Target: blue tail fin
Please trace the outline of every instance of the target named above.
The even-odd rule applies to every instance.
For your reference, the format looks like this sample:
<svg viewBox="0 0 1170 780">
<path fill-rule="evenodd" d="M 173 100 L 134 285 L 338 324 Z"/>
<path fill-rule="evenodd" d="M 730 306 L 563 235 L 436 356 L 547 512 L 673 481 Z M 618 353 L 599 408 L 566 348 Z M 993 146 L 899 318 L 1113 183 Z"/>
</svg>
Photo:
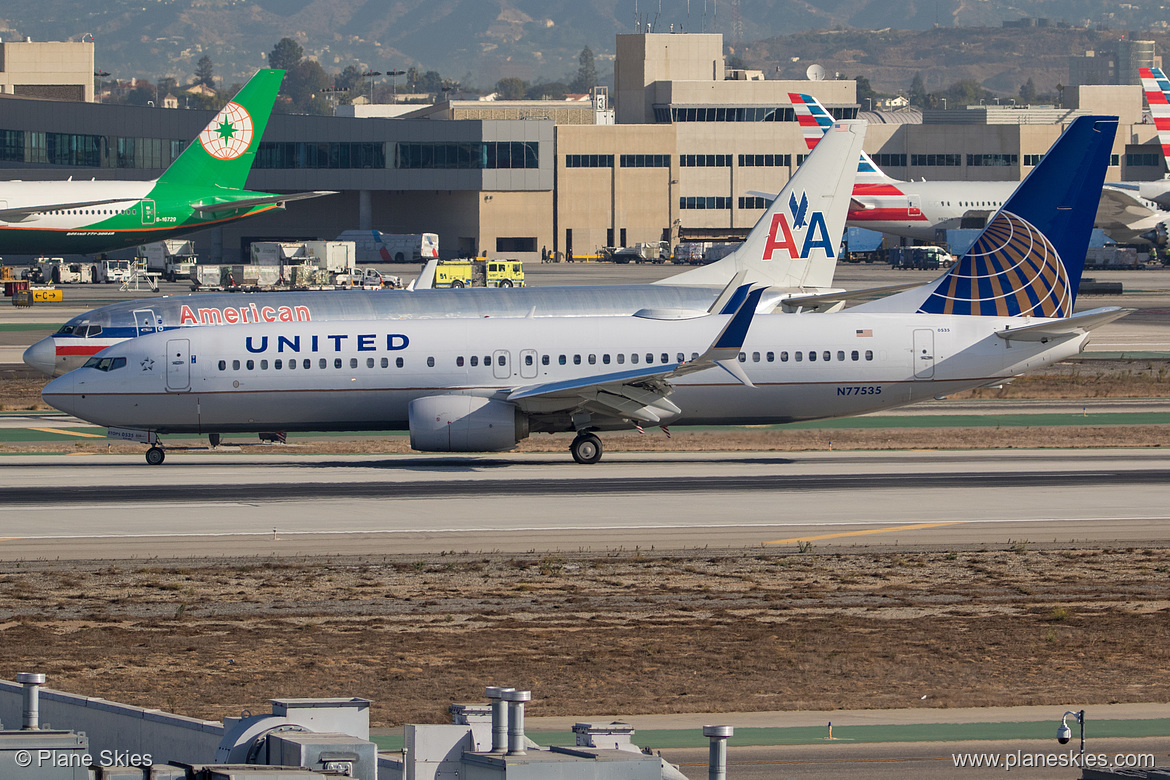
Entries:
<svg viewBox="0 0 1170 780">
<path fill-rule="evenodd" d="M 926 313 L 1002 316 L 1066 317 L 1071 315 L 1118 122 L 1117 117 L 1087 116 L 1076 119 L 1004 204 L 966 254 L 936 284 L 918 311 Z"/>
</svg>

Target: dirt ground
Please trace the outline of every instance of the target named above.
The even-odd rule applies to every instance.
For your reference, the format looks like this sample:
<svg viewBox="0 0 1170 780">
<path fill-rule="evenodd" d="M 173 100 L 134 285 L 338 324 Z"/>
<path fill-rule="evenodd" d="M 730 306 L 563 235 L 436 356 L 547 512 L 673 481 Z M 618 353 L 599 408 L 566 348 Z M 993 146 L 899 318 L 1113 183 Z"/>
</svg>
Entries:
<svg viewBox="0 0 1170 780">
<path fill-rule="evenodd" d="M 383 727 L 408 722 L 444 722 L 450 701 L 480 701 L 485 685 L 502 684 L 533 689 L 532 715 L 592 715 L 712 711 L 1006 705 L 1165 701 L 1170 692 L 1170 549 L 1042 549 L 1023 539 L 1002 550 L 824 554 L 814 547 L 670 554 L 648 550 L 593 556 L 499 558 L 453 553 L 423 558 L 225 562 L 221 563 L 7 564 L 0 571 L 0 678 L 31 669 L 48 673 L 50 687 L 215 719 L 247 709 L 266 712 L 272 696 L 358 696 L 372 699 L 372 722 Z"/>
</svg>

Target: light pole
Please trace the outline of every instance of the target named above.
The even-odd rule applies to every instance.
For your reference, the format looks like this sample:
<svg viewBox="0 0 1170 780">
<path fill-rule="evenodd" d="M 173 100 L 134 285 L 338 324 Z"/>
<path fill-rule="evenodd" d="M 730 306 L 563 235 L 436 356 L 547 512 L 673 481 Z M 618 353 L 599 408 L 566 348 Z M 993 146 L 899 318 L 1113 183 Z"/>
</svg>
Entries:
<svg viewBox="0 0 1170 780">
<path fill-rule="evenodd" d="M 872 112 L 873 108 L 873 100 L 870 96 L 866 98 L 868 105 L 867 111 Z"/>
<path fill-rule="evenodd" d="M 382 72 L 369 70 L 362 74 L 362 78 L 369 77 L 370 79 L 370 103 L 374 103 L 374 79 L 379 76 L 383 75 Z"/>
<path fill-rule="evenodd" d="M 940 99 L 942 103 L 942 109 L 945 111 L 947 107 L 947 102 L 946 98 L 940 98 Z"/>
<path fill-rule="evenodd" d="M 1085 712 L 1083 709 L 1079 711 L 1066 711 L 1062 717 L 1062 724 L 1058 727 L 1057 736 L 1058 742 L 1063 745 L 1068 743 L 1071 738 L 1071 731 L 1068 726 L 1066 720 L 1069 715 L 1074 715 L 1079 726 L 1080 736 L 1079 760 L 1080 768 L 1084 771 L 1084 728 Z"/>
<path fill-rule="evenodd" d="M 390 76 L 392 80 L 392 103 L 396 103 L 396 80 L 399 75 L 404 75 L 406 71 L 402 70 L 393 69 L 386 72 L 385 75 Z"/>
</svg>

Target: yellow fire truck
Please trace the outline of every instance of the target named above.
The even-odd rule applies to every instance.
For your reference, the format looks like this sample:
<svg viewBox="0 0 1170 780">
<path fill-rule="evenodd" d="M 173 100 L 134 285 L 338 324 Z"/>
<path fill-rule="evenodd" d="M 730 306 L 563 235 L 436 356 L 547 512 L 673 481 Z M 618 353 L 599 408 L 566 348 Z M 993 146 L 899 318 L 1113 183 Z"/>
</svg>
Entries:
<svg viewBox="0 0 1170 780">
<path fill-rule="evenodd" d="M 524 274 L 522 261 L 514 260 L 461 259 L 440 262 L 435 271 L 434 288 L 489 287 L 524 287 Z"/>
</svg>

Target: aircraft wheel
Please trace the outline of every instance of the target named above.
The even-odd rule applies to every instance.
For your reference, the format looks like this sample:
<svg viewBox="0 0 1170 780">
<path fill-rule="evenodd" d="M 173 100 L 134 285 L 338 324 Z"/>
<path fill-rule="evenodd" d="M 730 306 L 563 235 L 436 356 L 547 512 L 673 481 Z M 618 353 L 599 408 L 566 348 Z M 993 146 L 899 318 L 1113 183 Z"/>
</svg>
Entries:
<svg viewBox="0 0 1170 780">
<path fill-rule="evenodd" d="M 598 462 L 602 455 L 602 446 L 598 437 L 590 433 L 584 433 L 578 435 L 571 444 L 570 451 L 575 461 L 580 464 L 593 464 Z"/>
<path fill-rule="evenodd" d="M 154 466 L 161 465 L 165 459 L 165 451 L 161 448 L 153 445 L 146 453 L 146 462 L 150 465 Z"/>
</svg>

